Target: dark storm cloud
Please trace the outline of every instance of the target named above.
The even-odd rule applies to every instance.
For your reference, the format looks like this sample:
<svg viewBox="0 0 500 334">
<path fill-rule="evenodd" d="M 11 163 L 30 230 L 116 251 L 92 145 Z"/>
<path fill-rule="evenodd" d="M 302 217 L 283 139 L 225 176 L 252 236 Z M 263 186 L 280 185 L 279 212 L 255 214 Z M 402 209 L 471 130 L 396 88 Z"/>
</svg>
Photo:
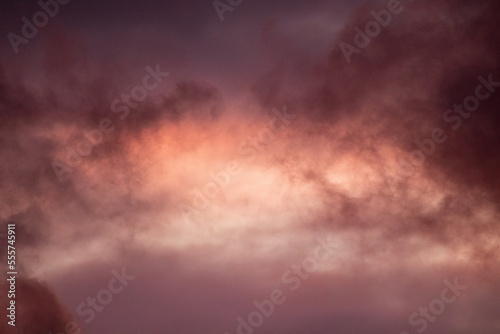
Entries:
<svg viewBox="0 0 500 334">
<path fill-rule="evenodd" d="M 480 186 L 498 199 L 499 179 L 493 176 L 500 163 L 497 149 L 500 138 L 494 128 L 498 127 L 499 119 L 498 109 L 500 97 L 498 92 L 492 94 L 469 119 L 464 120 L 459 131 L 451 131 L 451 125 L 443 122 L 443 113 L 457 103 L 462 103 L 466 97 L 474 93 L 480 75 L 486 78 L 491 74 L 496 82 L 500 82 L 500 70 L 496 56 L 499 51 L 500 36 L 496 16 L 500 9 L 496 2 L 488 1 L 434 2 L 420 1 L 406 4 L 405 10 L 387 27 L 359 54 L 354 53 L 352 63 L 348 64 L 340 48 L 336 46 L 324 64 L 311 64 L 311 76 L 300 84 L 307 94 L 287 100 L 310 120 L 330 124 L 360 116 L 375 121 L 380 130 L 376 135 L 393 143 L 409 153 L 416 148 L 414 141 L 430 138 L 434 127 L 441 127 L 450 138 L 444 145 L 437 145 L 436 153 L 427 159 L 424 168 L 433 169 L 470 186 Z M 286 103 L 287 89 L 282 86 L 294 75 L 291 71 L 275 70 L 256 83 L 254 91 L 264 106 L 268 107 L 277 103 Z M 366 23 L 374 19 L 368 14 L 371 9 L 380 10 L 385 6 L 365 5 L 338 36 L 337 42 L 344 41 L 353 44 L 354 26 L 364 27 Z M 358 138 L 363 143 L 367 138 Z"/>
<path fill-rule="evenodd" d="M 96 333 L 116 331 L 124 333 L 204 332 L 235 333 L 236 318 L 253 312 L 252 300 L 268 298 L 271 287 L 284 287 L 279 275 L 293 263 L 301 262 L 306 254 L 288 250 L 278 264 L 239 259 L 231 266 L 213 264 L 218 247 L 194 247 L 181 254 L 160 254 L 136 245 L 135 232 L 154 227 L 155 214 L 164 209 L 169 220 L 176 194 L 139 196 L 144 181 L 135 161 L 129 161 L 123 146 L 136 140 L 151 127 L 161 131 L 163 125 L 180 126 L 186 119 L 207 127 L 223 118 L 225 96 L 207 74 L 239 68 L 239 74 L 265 113 L 285 103 L 301 119 L 272 150 L 272 158 L 262 155 L 262 164 L 277 165 L 290 180 L 309 184 L 320 194 L 321 210 L 296 208 L 297 233 L 325 228 L 336 233 L 351 232 L 352 255 L 336 273 L 315 273 L 258 331 L 289 333 L 345 331 L 381 333 L 397 333 L 408 328 L 408 316 L 440 295 L 443 280 L 463 276 L 470 290 L 435 323 L 432 331 L 445 332 L 451 328 L 492 334 L 497 332 L 498 283 L 490 277 L 497 277 L 498 243 L 487 238 L 498 236 L 498 224 L 475 220 L 481 204 L 500 204 L 498 110 L 500 98 L 496 93 L 455 132 L 442 119 L 443 112 L 474 92 L 479 75 L 500 80 L 498 58 L 500 5 L 494 1 L 414 1 L 349 64 L 338 46 L 339 41 L 353 42 L 353 25 L 363 27 L 370 18 L 369 10 L 383 8 L 383 3 L 369 3 L 356 10 L 339 36 L 331 34 L 329 52 L 321 55 L 299 52 L 304 45 L 291 42 L 310 38 L 286 33 L 286 25 L 302 12 L 315 13 L 314 6 L 334 12 L 349 6 L 342 2 L 245 1 L 221 24 L 210 1 L 85 2 L 74 0 L 62 8 L 58 18 L 25 47 L 17 59 L 5 55 L 0 83 L 1 151 L 2 222 L 16 222 L 19 227 L 19 247 L 24 249 L 24 266 L 28 272 L 37 272 L 37 253 L 46 250 L 48 244 L 62 251 L 105 235 L 111 264 L 128 263 L 139 279 L 92 326 Z M 173 72 L 167 88 L 155 92 L 124 120 L 89 157 L 69 181 L 59 184 L 50 165 L 56 156 L 82 139 L 81 131 L 97 127 L 101 118 L 115 116 L 109 108 L 113 100 L 142 82 L 146 64 Z M 19 317 L 29 333 L 59 332 L 71 317 L 47 287 L 31 280 L 20 280 L 20 287 L 35 299 L 21 295 L 18 301 L 25 313 L 36 315 L 31 322 Z M 434 127 L 442 127 L 450 137 L 420 168 L 423 174 L 398 179 L 385 163 L 381 145 L 391 145 L 409 154 L 416 149 L 413 141 L 428 138 Z M 368 188 L 360 197 L 349 197 L 340 186 L 331 186 L 323 168 L 346 156 L 370 164 L 384 182 Z M 50 277 L 73 308 L 107 281 L 99 264 L 92 261 L 78 268 L 62 269 L 58 278 Z M 217 37 L 208 38 L 204 45 L 220 40 L 223 47 L 210 50 L 209 70 L 182 58 L 198 47 L 210 27 Z M 431 262 L 437 254 L 429 246 L 441 246 L 450 251 L 466 249 L 474 263 L 448 266 Z M 39 9 L 21 2 L 8 9 L 9 20 L 1 26 L 9 31 L 19 28 L 19 18 Z M 153 31 L 157 33 L 144 48 L 129 49 L 122 55 L 115 53 L 127 38 L 131 46 Z M 431 210 L 426 199 L 438 185 L 443 187 L 445 198 Z M 24 77 L 19 59 L 25 60 L 39 86 Z M 237 67 L 257 55 L 271 64 Z M 182 46 L 168 54 L 171 62 L 159 63 L 166 47 L 178 43 Z M 252 41 L 226 36 L 256 30 Z M 413 181 L 426 186 L 428 192 L 412 195 Z M 44 52 L 40 62 L 29 62 L 31 49 Z M 90 51 L 86 45 L 101 37 L 102 48 Z M 234 59 L 227 55 L 242 48 L 245 57 Z M 175 77 L 174 72 L 185 65 L 194 67 Z M 233 85 L 236 79 L 225 81 L 214 75 L 213 81 Z M 102 57 L 120 55 L 115 62 L 100 61 Z M 137 30 L 137 35 L 121 34 L 122 30 Z M 154 27 L 145 34 L 140 30 L 147 25 Z M 247 206 L 236 207 L 246 214 Z M 168 32 L 164 45 L 161 37 Z"/>
<path fill-rule="evenodd" d="M 160 98 L 150 96 L 122 122 L 110 108 L 113 101 L 124 93 L 130 93 L 131 88 L 142 83 L 146 71 L 140 72 L 132 78 L 127 69 L 118 65 L 106 67 L 86 53 L 86 47 L 78 44 L 70 35 L 58 31 L 49 33 L 43 39 L 42 62 L 26 66 L 43 75 L 35 80 L 41 80 L 39 87 L 34 88 L 28 77 L 15 76 L 24 69 L 18 63 L 11 66 L 6 60 L 3 64 L 0 79 L 0 134 L 2 167 L 0 171 L 1 196 L 3 204 L 1 221 L 3 226 L 8 223 L 17 223 L 20 255 L 24 260 L 20 266 L 30 272 L 30 265 L 37 263 L 38 251 L 49 245 L 71 245 L 82 235 L 89 238 L 100 233 L 103 219 L 117 219 L 119 225 L 125 224 L 132 232 L 135 224 L 129 218 L 122 220 L 124 208 L 138 212 L 152 212 L 151 202 L 135 198 L 132 193 L 136 178 L 130 177 L 131 163 L 123 159 L 122 148 L 128 141 L 140 136 L 144 129 L 160 128 L 166 123 L 173 124 L 187 118 L 192 118 L 198 121 L 210 121 L 219 117 L 223 112 L 224 107 L 220 92 L 213 86 L 192 81 L 173 83 L 174 90 L 160 94 Z M 68 148 L 75 149 L 75 145 L 84 138 L 84 131 L 98 128 L 100 120 L 110 118 L 114 123 L 114 131 L 105 138 L 103 144 L 95 147 L 91 156 L 86 157 L 86 162 L 94 166 L 103 161 L 115 160 L 113 180 L 121 179 L 126 190 L 120 195 L 115 194 L 111 202 L 98 204 L 92 193 L 87 193 L 84 186 L 76 184 L 71 177 L 60 184 L 52 167 L 52 163 L 65 155 Z M 66 221 L 64 227 L 71 227 L 74 231 L 68 239 L 57 238 L 63 226 L 43 214 L 52 212 L 57 206 L 73 212 L 77 218 Z M 63 134 L 57 132 L 63 128 Z M 110 228 L 109 222 L 104 228 Z M 6 75 L 3 68 L 8 68 Z"/>
<path fill-rule="evenodd" d="M 324 63 L 310 63 L 309 77 L 300 84 L 303 93 L 289 97 L 292 90 L 284 84 L 293 80 L 294 72 L 280 68 L 266 75 L 254 85 L 253 92 L 265 108 L 282 102 L 299 113 L 302 120 L 299 139 L 291 140 L 286 151 L 277 153 L 277 160 L 283 159 L 282 170 L 292 179 L 306 180 L 322 191 L 325 208 L 304 224 L 305 230 L 327 225 L 331 231 L 353 231 L 366 236 L 360 239 L 360 258 L 388 252 L 404 257 L 423 250 L 426 246 L 409 247 L 409 240 L 416 237 L 450 249 L 469 248 L 472 258 L 490 269 L 494 265 L 499 244 L 485 240 L 499 236 L 500 229 L 493 219 L 486 222 L 475 219 L 485 204 L 493 208 L 492 217 L 498 213 L 500 183 L 496 172 L 500 166 L 498 127 L 499 123 L 500 91 L 495 92 L 455 131 L 443 119 L 444 112 L 474 93 L 481 76 L 487 79 L 491 73 L 495 82 L 500 82 L 500 67 L 497 58 L 500 39 L 497 16 L 500 8 L 494 1 L 470 2 L 440 2 L 421 1 L 409 3 L 402 14 L 387 27 L 359 54 L 354 55 L 350 65 L 337 45 Z M 374 167 L 374 173 L 387 181 L 371 188 L 359 198 L 348 198 L 329 183 L 322 168 L 332 165 L 346 153 Z M 386 144 L 402 150 L 398 157 L 407 158 L 418 147 L 415 143 L 432 137 L 432 129 L 441 127 L 450 138 L 443 144 L 436 144 L 436 150 L 412 176 L 400 178 L 395 169 L 389 168 L 382 150 Z M 336 40 L 352 43 L 355 33 L 352 29 L 355 25 L 361 27 L 374 18 L 369 15 L 371 9 L 381 10 L 384 6 L 366 5 L 360 9 Z M 427 198 L 432 197 L 433 187 L 455 185 L 448 189 L 436 209 L 430 210 Z M 311 147 L 308 154 L 294 149 L 306 142 L 316 143 L 320 139 L 326 143 L 336 142 L 331 149 Z M 428 190 L 415 197 L 411 193 L 413 183 L 428 184 Z M 298 161 L 325 160 L 324 164 L 287 165 L 292 158 Z M 348 121 L 356 125 L 343 132 L 343 127 Z M 378 237 L 368 236 L 371 229 L 377 232 Z"/>
<path fill-rule="evenodd" d="M 33 279 L 28 279 L 18 276 L 16 283 L 16 302 L 17 312 L 16 327 L 8 326 L 4 320 L 0 324 L 0 331 L 3 333 L 11 333 L 16 334 L 29 333 L 44 334 L 65 332 L 75 328 L 79 328 L 78 324 L 74 321 L 71 314 L 60 302 L 48 286 Z M 8 291 L 8 285 L 2 282 L 0 285 L 1 290 L 0 294 L 2 309 L 6 309 L 8 300 L 5 291 Z M 86 333 L 81 329 L 80 334 Z"/>
</svg>

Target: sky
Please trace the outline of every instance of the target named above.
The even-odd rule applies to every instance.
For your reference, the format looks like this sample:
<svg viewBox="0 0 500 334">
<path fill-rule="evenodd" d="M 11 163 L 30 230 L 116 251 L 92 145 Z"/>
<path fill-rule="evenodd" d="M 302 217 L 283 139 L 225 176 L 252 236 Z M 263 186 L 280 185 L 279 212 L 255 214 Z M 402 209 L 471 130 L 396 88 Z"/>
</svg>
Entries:
<svg viewBox="0 0 500 334">
<path fill-rule="evenodd" d="M 500 330 L 500 180 L 498 173 L 500 166 L 500 2 L 492 0 L 406 0 L 368 1 L 156 0 L 134 1 L 24 0 L 0 4 L 0 258 L 2 277 L 0 284 L 1 334 L 103 334 L 107 333 L 250 334 L 415 334 L 497 334 Z M 15 247 L 15 276 L 8 267 L 8 245 Z M 15 243 L 8 243 L 8 224 L 15 224 Z"/>
</svg>

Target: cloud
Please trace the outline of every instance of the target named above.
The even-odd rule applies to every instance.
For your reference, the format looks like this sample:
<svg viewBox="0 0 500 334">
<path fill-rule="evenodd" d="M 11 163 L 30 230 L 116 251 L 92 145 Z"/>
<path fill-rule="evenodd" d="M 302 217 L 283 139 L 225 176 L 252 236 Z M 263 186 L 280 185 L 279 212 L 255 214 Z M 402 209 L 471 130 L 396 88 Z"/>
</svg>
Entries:
<svg viewBox="0 0 500 334">
<path fill-rule="evenodd" d="M 499 81 L 497 1 L 408 1 L 403 12 L 348 63 L 338 45 L 341 41 L 352 42 L 355 26 L 363 27 L 372 17 L 369 11 L 386 8 L 385 2 L 366 3 L 354 9 L 348 3 L 243 3 L 222 26 L 211 4 L 146 2 L 140 5 L 112 3 L 71 3 L 30 48 L 16 58 L 3 51 L 0 81 L 0 116 L 2 224 L 17 223 L 20 268 L 25 276 L 19 277 L 19 332 L 48 333 L 62 331 L 69 320 L 81 321 L 75 314 L 76 306 L 108 283 L 110 268 L 127 267 L 138 279 L 86 328 L 92 333 L 119 332 L 235 332 L 238 317 L 253 312 L 253 300 L 264 300 L 275 287 L 286 291 L 287 300 L 259 330 L 283 333 L 347 331 L 380 333 L 413 331 L 407 317 L 439 296 L 444 280 L 458 278 L 470 287 L 427 331 L 496 333 L 498 325 L 494 311 L 498 306 L 498 222 L 499 212 L 498 155 L 499 95 L 495 93 L 455 131 L 443 119 L 443 113 L 475 92 L 479 75 Z M 241 162 L 242 170 L 195 222 L 185 222 L 178 207 L 211 180 L 210 174 L 222 170 L 232 160 Z M 282 280 L 282 273 L 312 253 L 316 236 L 331 235 L 340 246 L 334 257 L 306 279 L 295 293 Z M 143 82 L 146 66 L 158 64 L 172 75 L 122 121 L 110 110 L 111 102 Z M 63 183 L 59 182 L 51 165 L 54 160 L 61 161 L 104 117 L 112 120 L 114 127 Z M 275 137 L 251 162 L 243 158 L 239 148 L 269 124 L 273 109 L 284 106 L 298 117 Z M 438 126 L 449 138 L 409 176 L 400 175 L 400 162 L 419 148 L 414 141 L 429 138 Z M 25 13 L 20 4 L 14 13 Z"/>
<path fill-rule="evenodd" d="M 27 332 L 34 333 L 47 334 L 51 332 L 57 333 L 66 331 L 66 328 L 73 328 L 71 327 L 66 327 L 68 323 L 72 326 L 77 326 L 71 314 L 60 302 L 48 286 L 34 279 L 30 279 L 18 277 L 16 281 L 16 311 L 17 315 L 15 325 L 15 327 L 10 326 L 4 321 L 0 324 L 0 328 L 3 333 L 23 333 Z M 0 294 L 2 298 L 2 308 L 6 309 L 8 305 L 8 300 L 5 291 L 9 290 L 8 285 L 2 282 L 1 286 L 2 290 Z M 81 333 L 85 333 L 82 329 Z"/>
</svg>

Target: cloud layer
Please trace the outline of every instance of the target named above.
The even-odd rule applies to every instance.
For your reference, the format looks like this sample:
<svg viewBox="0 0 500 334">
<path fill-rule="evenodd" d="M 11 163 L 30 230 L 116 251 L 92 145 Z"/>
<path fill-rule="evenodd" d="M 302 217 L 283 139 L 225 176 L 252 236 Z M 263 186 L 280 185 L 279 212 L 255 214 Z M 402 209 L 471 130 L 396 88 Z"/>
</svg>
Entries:
<svg viewBox="0 0 500 334">
<path fill-rule="evenodd" d="M 70 2 L 16 55 L 7 41 L 2 47 L 0 70 L 1 224 L 15 223 L 18 270 L 18 316 L 16 329 L 1 322 L 1 333 L 60 333 L 71 321 L 86 333 L 237 332 L 239 316 L 247 322 L 259 301 L 270 300 L 272 292 L 279 289 L 285 298 L 254 332 L 294 333 L 311 332 L 396 333 L 425 331 L 429 333 L 497 333 L 499 236 L 500 191 L 498 143 L 500 87 L 498 3 L 494 1 L 402 1 L 403 10 L 348 62 L 339 44 L 343 42 L 355 45 L 356 27 L 363 29 L 376 13 L 387 8 L 386 2 L 243 2 L 221 22 L 211 3 L 185 2 Z M 124 268 L 136 278 L 88 323 L 77 307 L 108 287 L 113 271 Z M 39 10 L 36 5 L 20 2 L 3 9 L 2 32 L 21 32 L 21 17 Z M 457 281 L 468 287 L 434 319 L 423 316 L 421 308 L 434 310 L 447 283 Z M 170 73 L 141 101 L 133 101 L 134 89 L 144 84 L 148 66 Z M 335 245 L 335 253 L 306 272 L 320 237 Z M 457 106 L 478 92 L 488 93 L 474 112 L 455 112 Z M 7 286 L 1 283 L 0 299 L 5 307 Z M 430 144 L 436 128 L 444 142 Z M 294 117 L 284 118 L 285 110 Z"/>
</svg>

